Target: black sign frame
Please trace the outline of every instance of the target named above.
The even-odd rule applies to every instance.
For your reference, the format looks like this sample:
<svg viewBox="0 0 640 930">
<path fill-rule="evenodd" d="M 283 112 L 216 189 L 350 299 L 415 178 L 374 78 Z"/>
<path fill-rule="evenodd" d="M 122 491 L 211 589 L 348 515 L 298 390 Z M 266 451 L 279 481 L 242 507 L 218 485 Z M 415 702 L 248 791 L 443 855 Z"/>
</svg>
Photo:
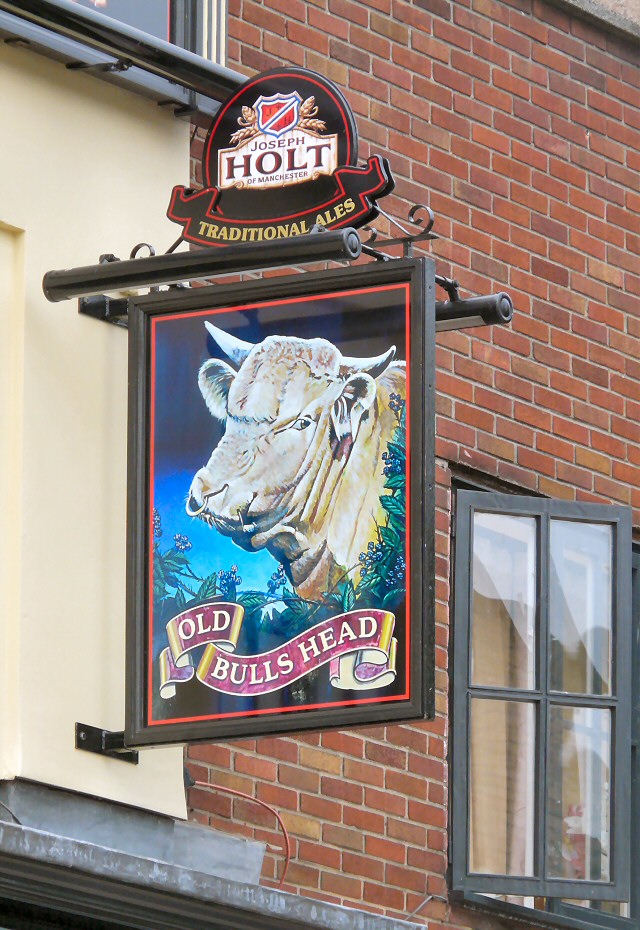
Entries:
<svg viewBox="0 0 640 930">
<path fill-rule="evenodd" d="M 430 258 L 398 260 L 247 282 L 242 284 L 167 291 L 131 300 L 129 315 L 130 346 L 128 496 L 126 746 L 137 746 L 206 741 L 418 719 L 434 716 L 435 582 L 434 536 L 435 532 L 435 264 Z M 264 659 L 269 650 L 233 653 L 236 643 L 217 646 L 197 635 L 219 628 L 237 626 L 244 621 L 231 615 L 233 604 L 243 600 L 233 582 L 220 569 L 220 588 L 213 597 L 195 598 L 198 606 L 175 612 L 182 603 L 177 593 L 157 602 L 168 606 L 173 633 L 170 659 L 161 659 L 157 644 L 159 622 L 153 623 L 153 573 L 160 564 L 165 576 L 176 568 L 175 555 L 163 563 L 160 544 L 154 550 L 154 533 L 162 532 L 160 512 L 154 514 L 159 474 L 173 475 L 171 441 L 158 452 L 166 423 L 180 424 L 189 417 L 178 403 L 179 416 L 163 421 L 171 402 L 161 399 L 170 393 L 158 387 L 167 371 L 176 372 L 184 349 L 184 326 L 198 325 L 205 346 L 205 316 L 231 331 L 255 314 L 274 313 L 280 328 L 287 319 L 285 338 L 305 330 L 311 338 L 327 336 L 326 317 L 318 314 L 326 309 L 338 314 L 348 336 L 344 341 L 343 362 L 353 362 L 349 346 L 370 346 L 374 351 L 356 353 L 370 360 L 384 343 L 404 312 L 409 387 L 406 403 L 396 394 L 388 394 L 385 408 L 395 409 L 398 424 L 409 423 L 407 450 L 406 562 L 409 602 L 396 608 L 403 619 L 396 628 L 398 666 L 393 682 L 368 691 L 331 691 L 332 699 L 296 703 L 295 683 L 310 677 L 308 672 L 264 693 L 222 694 L 215 688 L 229 686 L 229 661 L 233 680 L 262 687 L 263 678 L 290 671 L 291 657 L 310 661 L 325 648 L 333 659 L 338 637 L 356 641 L 356 648 L 375 644 L 388 660 L 384 668 L 391 668 L 397 651 L 390 646 L 392 625 L 382 632 L 387 612 L 369 607 L 359 610 L 351 592 L 359 592 L 366 566 L 376 571 L 371 546 L 363 552 L 353 574 L 357 581 L 348 591 L 348 580 L 337 585 L 336 617 L 348 617 L 349 629 L 330 616 L 331 633 L 320 622 L 292 637 L 285 637 L 271 666 Z M 156 711 L 158 684 L 175 692 L 169 703 L 178 701 L 176 694 L 205 694 L 213 710 L 184 711 L 184 696 L 179 711 Z M 204 652 L 211 649 L 218 665 L 209 664 L 209 687 L 191 671 L 176 671 L 192 642 L 199 644 L 192 654 L 201 669 Z M 324 695 L 333 685 L 333 666 L 323 654 L 314 672 Z M 195 517 L 207 498 L 181 486 L 181 498 Z M 373 651 L 353 653 L 353 675 L 362 668 L 366 678 L 373 666 L 366 659 Z M 351 448 L 332 434 L 333 456 L 351 456 Z M 184 556 L 185 535 L 176 533 L 174 550 Z M 298 592 L 290 578 L 283 584 L 277 570 L 271 578 L 280 578 L 281 590 Z M 306 307 L 306 321 L 301 323 L 301 313 L 292 312 L 292 304 Z M 308 426 L 307 419 L 298 417 L 294 429 L 302 431 Z M 236 664 L 249 659 L 256 660 L 248 672 Z M 172 667 L 168 678 L 158 670 L 163 661 Z M 363 641 L 377 627 L 382 640 Z M 189 681 L 176 684 L 171 674 L 191 676 Z M 197 583 L 187 577 L 184 588 L 205 582 L 200 574 Z M 284 694 L 286 706 L 277 706 L 274 695 Z M 180 397 L 180 385 L 172 381 L 172 391 Z M 177 629 L 185 640 L 176 646 Z M 304 638 L 315 630 L 315 642 Z M 168 455 L 167 465 L 161 467 L 162 455 Z M 397 561 L 392 569 L 402 576 Z M 374 523 L 380 540 L 380 522 Z"/>
</svg>

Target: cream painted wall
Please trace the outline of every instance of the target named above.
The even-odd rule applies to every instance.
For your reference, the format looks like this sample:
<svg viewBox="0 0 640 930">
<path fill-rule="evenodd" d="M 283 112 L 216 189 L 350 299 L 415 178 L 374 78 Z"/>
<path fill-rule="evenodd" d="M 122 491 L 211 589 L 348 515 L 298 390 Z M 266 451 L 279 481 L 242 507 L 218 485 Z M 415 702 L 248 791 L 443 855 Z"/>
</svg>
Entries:
<svg viewBox="0 0 640 930">
<path fill-rule="evenodd" d="M 73 749 L 75 721 L 119 731 L 124 725 L 125 556 L 127 331 L 77 315 L 77 301 L 49 304 L 41 292 L 42 275 L 48 270 L 94 263 L 104 251 L 127 258 L 132 245 L 144 239 L 164 251 L 180 231 L 164 217 L 173 184 L 188 183 L 189 126 L 150 102 L 20 48 L 0 45 L 0 304 L 0 408 L 2 419 L 0 450 L 0 675 L 0 778 L 19 776 L 180 816 L 185 815 L 181 748 L 142 751 L 138 767 Z"/>
<path fill-rule="evenodd" d="M 0 779 L 10 777 L 20 769 L 20 709 L 18 697 L 20 625 L 14 620 L 20 616 L 21 534 L 20 501 L 14 490 L 21 484 L 22 458 L 22 394 L 24 347 L 24 238 L 21 231 L 0 224 L 0 516 L 0 683 Z"/>
</svg>

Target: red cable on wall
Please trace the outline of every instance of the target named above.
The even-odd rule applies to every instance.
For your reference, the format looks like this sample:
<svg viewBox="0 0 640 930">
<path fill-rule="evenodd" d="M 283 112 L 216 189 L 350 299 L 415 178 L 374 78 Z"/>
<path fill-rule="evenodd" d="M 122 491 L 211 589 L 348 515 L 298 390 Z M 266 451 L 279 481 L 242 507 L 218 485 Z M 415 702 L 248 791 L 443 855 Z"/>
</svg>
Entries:
<svg viewBox="0 0 640 930">
<path fill-rule="evenodd" d="M 243 792 L 223 786 L 195 780 L 193 783 L 194 786 L 216 790 L 240 797 L 244 799 L 252 802 L 264 808 L 274 815 L 282 831 L 284 838 L 284 847 L 285 861 L 282 875 L 278 884 L 279 889 L 283 886 L 291 858 L 290 840 L 288 832 L 281 816 L 275 808 L 263 801 Z"/>
</svg>

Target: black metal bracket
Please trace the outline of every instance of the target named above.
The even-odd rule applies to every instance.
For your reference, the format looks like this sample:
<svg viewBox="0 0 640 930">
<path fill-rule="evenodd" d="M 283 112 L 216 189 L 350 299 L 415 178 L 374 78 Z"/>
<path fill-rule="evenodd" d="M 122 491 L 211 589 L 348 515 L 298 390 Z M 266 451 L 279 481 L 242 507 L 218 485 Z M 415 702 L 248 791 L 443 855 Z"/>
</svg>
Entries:
<svg viewBox="0 0 640 930">
<path fill-rule="evenodd" d="M 102 294 L 79 298 L 78 313 L 122 327 L 127 327 L 128 311 L 128 298 L 117 298 Z M 157 254 L 152 244 L 140 242 L 132 248 L 129 258 L 134 259 L 138 258 L 142 249 L 147 249 L 151 258 Z M 99 256 L 99 265 L 121 262 L 119 258 L 112 253 L 104 253 Z M 182 236 L 169 247 L 166 254 L 171 254 L 182 240 Z M 158 287 L 151 287 L 149 291 L 157 291 Z"/>
<path fill-rule="evenodd" d="M 420 227 L 418 231 L 412 232 L 407 229 L 395 219 L 387 214 L 378 206 L 378 212 L 401 231 L 403 235 L 378 241 L 378 232 L 374 228 L 364 227 L 369 233 L 369 238 L 362 246 L 362 252 L 374 258 L 378 261 L 391 261 L 395 257 L 380 251 L 380 247 L 385 248 L 402 244 L 403 250 L 403 257 L 408 258 L 412 257 L 414 243 L 422 241 L 438 239 L 439 237 L 431 231 L 435 221 L 435 216 L 431 208 L 421 204 L 414 204 L 408 212 L 408 221 Z M 421 217 L 422 210 L 426 213 L 426 217 Z M 371 244 L 375 242 L 376 248 Z"/>
<path fill-rule="evenodd" d="M 455 279 L 451 279 L 435 274 L 435 283 L 446 291 L 450 301 L 454 302 L 460 299 L 459 292 L 460 283 Z"/>
<path fill-rule="evenodd" d="M 125 59 L 119 59 L 114 62 L 99 63 L 71 62 L 66 65 L 66 69 L 74 71 L 90 71 L 110 73 L 121 73 L 130 69 L 134 63 L 129 60 Z"/>
<path fill-rule="evenodd" d="M 96 284 L 113 289 L 126 289 L 135 286 L 157 291 L 159 283 L 169 283 L 170 287 L 185 287 L 184 280 L 211 279 L 217 275 L 287 264 L 297 264 L 315 260 L 353 260 L 363 252 L 381 262 L 395 261 L 395 257 L 362 242 L 356 229 L 329 231 L 315 226 L 309 235 L 281 241 L 276 248 L 271 244 L 252 243 L 241 247 L 172 254 L 183 240 L 180 236 L 164 255 L 157 256 L 151 244 L 142 242 L 133 247 L 128 261 L 122 261 L 113 254 L 101 254 L 98 265 L 66 271 L 47 272 L 42 288 L 49 299 L 54 301 L 79 296 L 79 313 L 125 328 L 128 324 L 128 298 L 95 293 Z M 512 321 L 513 303 L 506 293 L 464 299 L 459 296 L 459 281 L 436 274 L 435 283 L 445 290 L 448 298 L 446 302 L 436 302 L 436 332 L 496 324 L 504 325 Z M 417 204 L 409 210 L 408 220 L 420 228 L 412 233 L 396 220 L 379 210 L 404 235 L 379 242 L 383 246 L 402 245 L 405 258 L 412 256 L 414 243 L 439 238 L 431 232 L 436 217 L 429 207 Z M 368 244 L 377 241 L 377 231 L 365 226 L 369 234 Z M 149 255 L 141 259 L 140 252 L 148 249 Z"/>
<path fill-rule="evenodd" d="M 356 229 L 348 227 L 337 230 L 325 230 L 321 227 L 314 227 L 308 234 L 282 239 L 275 242 L 251 242 L 238 246 L 177 252 L 119 261 L 115 256 L 105 254 L 97 265 L 46 272 L 43 281 L 43 291 L 48 300 L 55 302 L 76 297 L 80 298 L 101 294 L 105 291 L 123 291 L 131 293 L 133 289 L 210 279 L 216 276 L 324 261 L 353 261 L 361 255 L 361 239 Z M 144 245 L 140 243 L 132 254 Z"/>
<path fill-rule="evenodd" d="M 75 727 L 75 748 L 116 759 L 133 764 L 139 764 L 139 752 L 124 745 L 124 732 L 106 730 L 76 722 Z"/>
<path fill-rule="evenodd" d="M 435 319 L 437 332 L 487 325 L 507 325 L 513 317 L 513 304 L 510 297 L 506 293 L 461 299 L 458 293 L 458 282 L 436 276 L 436 282 L 448 292 L 449 300 L 445 302 L 437 301 Z M 128 300 L 124 298 L 111 298 L 106 295 L 79 298 L 79 313 L 125 328 L 128 326 Z"/>
<path fill-rule="evenodd" d="M 106 295 L 96 295 L 80 298 L 78 302 L 78 313 L 122 327 L 126 328 L 128 324 L 128 298 L 113 298 Z"/>
</svg>

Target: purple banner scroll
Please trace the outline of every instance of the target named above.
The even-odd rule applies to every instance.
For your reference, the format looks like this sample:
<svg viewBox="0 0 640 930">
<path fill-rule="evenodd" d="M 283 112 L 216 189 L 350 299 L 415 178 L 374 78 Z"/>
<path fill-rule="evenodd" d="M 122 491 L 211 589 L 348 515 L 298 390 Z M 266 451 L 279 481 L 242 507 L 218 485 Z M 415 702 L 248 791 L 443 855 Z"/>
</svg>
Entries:
<svg viewBox="0 0 640 930">
<path fill-rule="evenodd" d="M 283 688 L 328 662 L 330 681 L 333 687 L 345 690 L 367 690 L 389 686 L 395 680 L 397 641 L 392 637 L 396 617 L 391 612 L 375 609 L 355 610 L 324 620 L 278 647 L 267 652 L 247 656 L 235 654 L 244 614 L 243 606 L 233 603 L 211 603 L 180 613 L 167 624 L 169 647 L 159 655 L 162 698 L 174 697 L 177 684 L 195 676 L 206 686 L 222 693 L 244 696 L 260 695 Z M 193 664 L 190 652 L 199 645 L 205 647 L 196 669 Z"/>
</svg>

